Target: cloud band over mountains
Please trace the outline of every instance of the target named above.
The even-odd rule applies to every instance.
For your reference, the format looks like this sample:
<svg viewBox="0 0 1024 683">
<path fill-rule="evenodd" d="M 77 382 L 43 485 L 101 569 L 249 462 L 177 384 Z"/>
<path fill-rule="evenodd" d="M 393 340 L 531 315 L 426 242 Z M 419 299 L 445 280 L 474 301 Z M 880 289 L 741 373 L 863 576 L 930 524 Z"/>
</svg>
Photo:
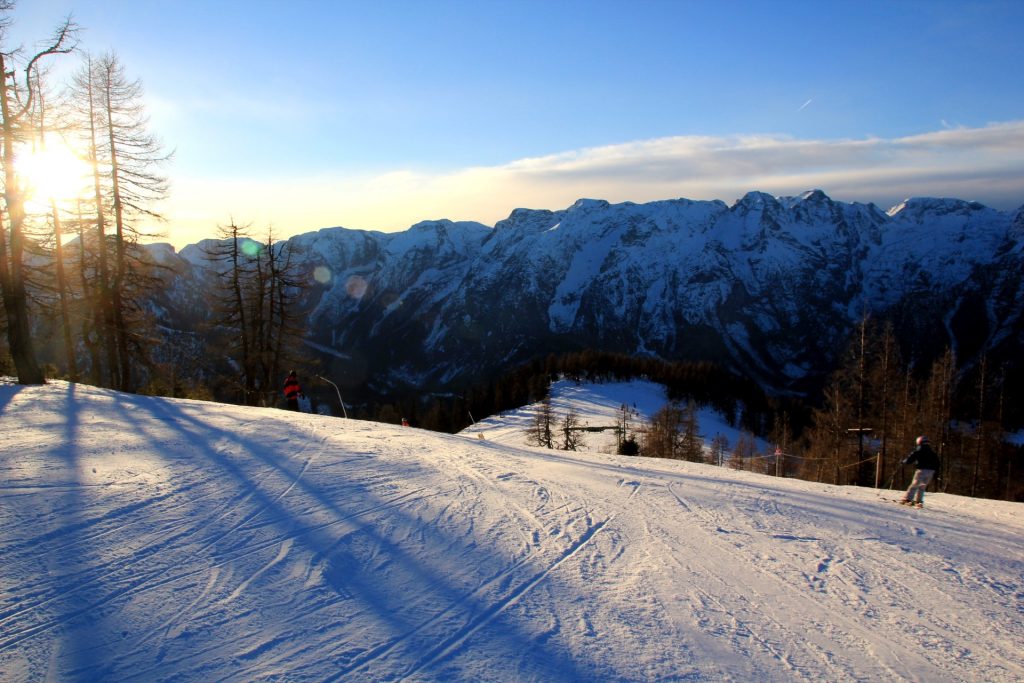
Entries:
<svg viewBox="0 0 1024 683">
<path fill-rule="evenodd" d="M 312 177 L 254 181 L 208 178 L 176 181 L 171 216 L 174 243 L 179 245 L 214 235 L 216 225 L 234 216 L 259 227 L 273 225 L 280 237 L 334 225 L 388 231 L 404 229 L 419 220 L 445 218 L 495 223 L 517 207 L 562 209 L 581 197 L 640 202 L 669 198 L 720 199 L 729 203 L 751 190 L 790 196 L 815 187 L 842 201 L 874 202 L 884 209 L 910 196 L 959 197 L 1009 211 L 1024 204 L 1024 119 L 976 128 L 957 127 L 897 138 L 810 140 L 783 135 L 678 136 L 590 148 L 513 161 L 504 165 L 437 171 L 419 169 L 353 177 L 327 174 Z M 177 232 L 185 227 L 193 232 L 183 243 Z"/>
</svg>

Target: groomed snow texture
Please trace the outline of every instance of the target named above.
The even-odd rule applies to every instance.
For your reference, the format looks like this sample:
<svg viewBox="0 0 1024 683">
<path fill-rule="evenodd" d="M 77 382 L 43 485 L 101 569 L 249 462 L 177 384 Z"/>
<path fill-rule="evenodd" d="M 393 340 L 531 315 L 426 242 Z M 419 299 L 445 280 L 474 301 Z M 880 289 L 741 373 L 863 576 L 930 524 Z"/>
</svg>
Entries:
<svg viewBox="0 0 1024 683">
<path fill-rule="evenodd" d="M 57 381 L 43 387 L 0 386 L 0 681 L 1024 681 L 1024 505 L 933 494 L 922 511 L 895 505 L 896 492 L 834 487 L 672 461 L 544 450 L 488 439 L 486 423 L 474 433 L 446 436 L 414 429 L 280 411 L 128 395 Z M 586 418 L 589 407 L 582 394 L 577 407 Z"/>
</svg>

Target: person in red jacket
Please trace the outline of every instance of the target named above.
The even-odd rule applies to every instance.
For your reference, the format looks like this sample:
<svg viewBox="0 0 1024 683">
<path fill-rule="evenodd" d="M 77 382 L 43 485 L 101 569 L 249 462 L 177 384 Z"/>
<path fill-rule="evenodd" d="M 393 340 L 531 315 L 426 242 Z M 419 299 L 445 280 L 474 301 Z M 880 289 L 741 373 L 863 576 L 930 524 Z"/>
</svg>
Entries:
<svg viewBox="0 0 1024 683">
<path fill-rule="evenodd" d="M 299 405 L 298 400 L 302 395 L 301 388 L 297 379 L 296 373 L 293 369 L 288 375 L 285 381 L 283 391 L 286 401 L 286 406 L 288 410 L 299 411 Z"/>
</svg>

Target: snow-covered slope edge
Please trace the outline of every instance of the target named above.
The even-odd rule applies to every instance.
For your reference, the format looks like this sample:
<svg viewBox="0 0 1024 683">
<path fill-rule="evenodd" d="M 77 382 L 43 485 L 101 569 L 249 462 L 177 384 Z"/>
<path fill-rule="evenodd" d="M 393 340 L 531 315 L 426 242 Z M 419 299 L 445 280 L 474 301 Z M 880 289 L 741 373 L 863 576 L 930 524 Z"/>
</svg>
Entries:
<svg viewBox="0 0 1024 683">
<path fill-rule="evenodd" d="M 831 487 L 688 464 L 603 455 L 556 453 L 382 425 L 266 410 L 127 395 L 55 382 L 45 387 L 0 386 L 0 677 L 9 680 L 638 680 L 1020 680 L 1024 675 L 1022 506 L 936 494 L 923 511 L 906 511 L 869 490 Z"/>
</svg>

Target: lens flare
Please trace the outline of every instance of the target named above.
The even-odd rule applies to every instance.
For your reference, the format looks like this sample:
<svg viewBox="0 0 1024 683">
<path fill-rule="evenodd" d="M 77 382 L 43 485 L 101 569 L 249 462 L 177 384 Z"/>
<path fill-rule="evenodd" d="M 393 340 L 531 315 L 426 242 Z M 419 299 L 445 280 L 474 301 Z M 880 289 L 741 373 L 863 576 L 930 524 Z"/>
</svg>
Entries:
<svg viewBox="0 0 1024 683">
<path fill-rule="evenodd" d="M 325 285 L 331 281 L 332 277 L 332 272 L 327 266 L 317 266 L 313 272 L 313 279 L 320 284 Z"/>
<path fill-rule="evenodd" d="M 240 250 L 244 254 L 250 258 L 254 258 L 259 254 L 262 249 L 262 243 L 247 239 L 241 243 Z"/>
<path fill-rule="evenodd" d="M 365 294 L 368 288 L 368 283 L 363 277 L 356 275 L 352 275 L 346 282 L 346 291 L 349 296 L 355 299 L 361 299 Z"/>
</svg>

